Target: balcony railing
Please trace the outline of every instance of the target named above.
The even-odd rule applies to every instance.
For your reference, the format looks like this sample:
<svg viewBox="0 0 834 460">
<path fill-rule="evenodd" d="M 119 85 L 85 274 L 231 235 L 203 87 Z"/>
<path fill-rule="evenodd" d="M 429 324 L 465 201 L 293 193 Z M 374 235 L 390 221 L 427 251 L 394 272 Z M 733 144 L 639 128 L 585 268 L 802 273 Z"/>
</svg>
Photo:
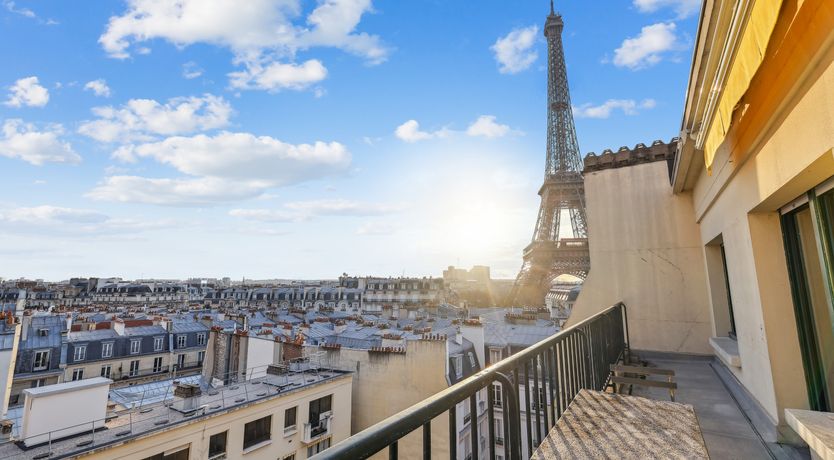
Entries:
<svg viewBox="0 0 834 460">
<path fill-rule="evenodd" d="M 468 378 L 352 436 L 312 459 L 364 459 L 387 448 L 391 459 L 397 459 L 398 441 L 415 430 L 422 429 L 422 446 L 425 458 L 430 458 L 432 447 L 431 422 L 446 411 L 449 421 L 449 458 L 457 458 L 456 404 L 469 400 L 470 413 L 477 413 L 476 395 L 481 389 L 488 388 L 488 448 L 495 449 L 497 439 L 503 440 L 504 458 L 511 460 L 529 458 L 536 447 L 533 441 L 543 439 L 582 387 L 602 390 L 608 382 L 609 366 L 629 353 L 626 306 L 619 303 L 487 368 Z M 495 433 L 494 394 L 492 388 L 494 382 L 501 383 L 503 410 L 503 433 Z M 540 411 L 531 411 L 531 398 L 520 398 L 520 394 L 539 394 L 540 388 L 548 396 Z M 471 456 L 479 459 L 478 424 L 471 424 Z M 522 427 L 521 410 L 528 414 Z M 495 459 L 495 450 L 488 456 Z M 520 408 L 520 400 L 526 407 Z M 522 452 L 523 445 L 528 447 Z"/>
<path fill-rule="evenodd" d="M 332 419 L 332 415 L 323 416 L 316 424 L 306 423 L 304 425 L 303 443 L 311 443 L 319 438 L 330 434 L 330 430 Z"/>
</svg>

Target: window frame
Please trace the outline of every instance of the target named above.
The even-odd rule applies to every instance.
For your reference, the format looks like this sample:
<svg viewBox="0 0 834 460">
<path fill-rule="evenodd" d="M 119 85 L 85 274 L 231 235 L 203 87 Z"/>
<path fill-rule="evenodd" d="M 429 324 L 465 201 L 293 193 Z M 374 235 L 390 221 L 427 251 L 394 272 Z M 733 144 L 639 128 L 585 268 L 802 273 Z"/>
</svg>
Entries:
<svg viewBox="0 0 834 460">
<path fill-rule="evenodd" d="M 162 337 L 154 337 L 154 351 L 163 351 L 164 347 L 164 338 Z"/>
<path fill-rule="evenodd" d="M 33 372 L 37 371 L 41 371 L 49 369 L 51 360 L 51 350 L 47 349 L 42 350 L 36 350 L 33 357 Z M 44 356 L 44 358 L 41 366 L 37 366 L 38 360 L 38 356 Z"/>
<path fill-rule="evenodd" d="M 131 339 L 130 344 L 130 348 L 129 350 L 131 355 L 141 354 L 141 344 L 142 340 L 140 339 Z"/>
<path fill-rule="evenodd" d="M 140 362 L 139 360 L 131 360 L 129 363 L 129 372 L 128 376 L 130 377 L 134 377 L 138 376 L 139 372 L 139 368 Z M 134 368 L 134 364 L 135 362 L 135 366 Z"/>
<path fill-rule="evenodd" d="M 72 372 L 71 382 L 72 381 L 76 381 L 83 380 L 84 368 L 74 368 Z"/>
<path fill-rule="evenodd" d="M 107 358 L 111 358 L 113 355 L 114 342 L 110 341 L 112 342 L 102 342 L 101 356 L 103 359 Z M 107 353 L 104 352 L 107 351 Z"/>
<path fill-rule="evenodd" d="M 266 443 L 272 440 L 272 415 L 267 415 L 267 416 L 250 421 L 244 424 L 243 435 L 243 450 L 252 449 L 258 446 Z M 248 436 L 252 436 L 252 434 L 248 433 L 249 427 L 254 427 L 251 429 L 265 428 L 265 433 L 253 433 L 257 436 L 253 439 L 247 439 Z"/>
<path fill-rule="evenodd" d="M 86 354 L 87 348 L 87 344 L 81 345 L 74 345 L 73 350 L 73 362 L 85 361 L 87 353 Z"/>
<path fill-rule="evenodd" d="M 297 432 L 298 424 L 298 406 L 293 406 L 293 407 L 285 409 L 284 414 L 284 436 Z M 292 414 L 292 425 L 287 425 L 289 417 L 290 411 Z"/>
<path fill-rule="evenodd" d="M 219 460 L 225 458 L 227 454 L 228 450 L 228 430 L 227 430 L 210 435 L 209 441 L 208 460 Z M 222 446 L 222 452 L 212 452 L 212 442 L 215 438 L 215 437 L 223 435 Z"/>
<path fill-rule="evenodd" d="M 109 364 L 105 364 L 107 365 L 102 365 L 101 368 L 100 376 L 109 379 L 112 374 L 112 366 Z M 106 373 L 105 371 L 106 368 Z"/>
<path fill-rule="evenodd" d="M 177 344 L 176 348 L 179 349 L 183 348 L 187 348 L 187 334 L 180 334 L 176 336 Z"/>
</svg>

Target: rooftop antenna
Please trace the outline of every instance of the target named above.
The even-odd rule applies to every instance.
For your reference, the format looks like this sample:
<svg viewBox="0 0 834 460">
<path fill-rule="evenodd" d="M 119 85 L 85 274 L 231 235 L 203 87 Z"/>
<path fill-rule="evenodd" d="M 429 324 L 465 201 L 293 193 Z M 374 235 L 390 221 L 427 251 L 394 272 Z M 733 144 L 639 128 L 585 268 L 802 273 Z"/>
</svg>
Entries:
<svg viewBox="0 0 834 460">
<path fill-rule="evenodd" d="M 554 11 L 554 1 L 552 0 L 550 2 L 550 13 L 551 15 L 555 14 Z"/>
</svg>

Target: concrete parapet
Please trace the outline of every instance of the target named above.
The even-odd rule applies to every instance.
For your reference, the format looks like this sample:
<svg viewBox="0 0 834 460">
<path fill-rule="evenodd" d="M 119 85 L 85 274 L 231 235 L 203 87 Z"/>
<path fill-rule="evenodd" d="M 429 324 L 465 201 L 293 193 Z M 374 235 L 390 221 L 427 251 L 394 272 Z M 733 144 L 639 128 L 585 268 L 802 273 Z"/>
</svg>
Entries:
<svg viewBox="0 0 834 460">
<path fill-rule="evenodd" d="M 599 156 L 593 152 L 586 155 L 584 159 L 584 169 L 582 173 L 622 167 L 651 162 L 667 160 L 674 158 L 679 139 L 675 136 L 668 144 L 660 140 L 655 140 L 649 147 L 642 143 L 637 144 L 632 150 L 623 145 L 615 152 L 609 149 L 604 150 Z"/>
</svg>

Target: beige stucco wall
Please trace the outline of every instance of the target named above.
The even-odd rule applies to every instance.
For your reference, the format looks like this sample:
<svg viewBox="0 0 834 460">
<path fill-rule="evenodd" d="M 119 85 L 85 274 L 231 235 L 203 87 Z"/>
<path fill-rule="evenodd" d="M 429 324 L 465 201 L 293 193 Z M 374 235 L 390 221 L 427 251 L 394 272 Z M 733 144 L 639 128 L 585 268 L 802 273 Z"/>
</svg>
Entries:
<svg viewBox="0 0 834 460">
<path fill-rule="evenodd" d="M 627 305 L 631 347 L 638 349 L 693 353 L 711 353 L 708 342 L 711 332 L 707 286 L 700 234 L 695 220 L 690 194 L 674 195 L 670 187 L 667 163 L 661 161 L 626 167 L 585 173 L 586 201 L 591 261 L 591 269 L 567 325 L 574 324 L 622 300 Z"/>
<path fill-rule="evenodd" d="M 703 241 L 708 241 L 721 234 L 724 240 L 736 323 L 741 368 L 730 368 L 774 421 L 784 425 L 783 408 L 807 408 L 808 403 L 778 212 L 779 208 L 834 174 L 834 106 L 834 47 L 822 54 L 820 64 L 813 66 L 805 81 L 799 82 L 795 93 L 773 117 L 771 127 L 761 134 L 760 141 L 741 164 L 729 161 L 728 142 L 718 151 L 712 177 L 703 171 L 693 190 L 693 199 Z"/>
<path fill-rule="evenodd" d="M 332 445 L 350 436 L 351 386 L 351 377 L 348 375 L 342 378 L 289 393 L 285 395 L 228 412 L 199 419 L 192 423 L 173 427 L 150 434 L 143 438 L 131 440 L 123 444 L 81 457 L 85 459 L 103 459 L 138 460 L 186 445 L 190 447 L 190 460 L 206 460 L 208 453 L 210 436 L 227 430 L 227 459 L 273 460 L 282 459 L 294 453 L 299 460 L 307 458 L 307 447 L 302 442 L 303 423 L 309 418 L 309 402 L 332 393 Z M 244 424 L 272 414 L 272 443 L 243 455 L 243 436 Z M 288 436 L 283 435 L 284 411 L 297 405 L 298 431 Z"/>
<path fill-rule="evenodd" d="M 338 362 L 342 366 L 353 371 L 353 405 L 351 430 L 354 434 L 431 396 L 449 387 L 446 378 L 446 341 L 407 341 L 406 353 L 381 353 L 355 349 L 343 349 L 329 352 L 331 362 Z M 444 413 L 432 421 L 432 454 L 434 458 L 449 458 L 448 416 Z M 422 430 L 418 430 L 398 441 L 398 451 L 400 458 L 422 458 Z M 387 453 L 383 451 L 374 458 L 387 458 Z"/>
</svg>

